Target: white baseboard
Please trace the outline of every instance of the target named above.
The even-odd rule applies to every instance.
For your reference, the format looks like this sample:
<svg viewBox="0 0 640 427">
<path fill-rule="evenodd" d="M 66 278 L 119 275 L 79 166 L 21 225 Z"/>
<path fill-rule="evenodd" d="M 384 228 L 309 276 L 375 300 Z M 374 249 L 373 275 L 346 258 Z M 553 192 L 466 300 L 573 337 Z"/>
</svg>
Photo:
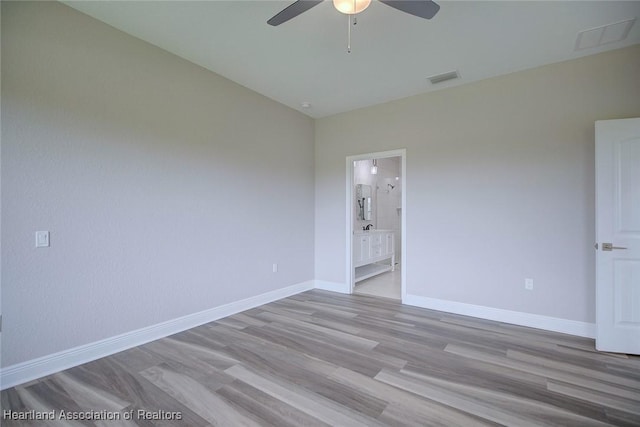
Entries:
<svg viewBox="0 0 640 427">
<path fill-rule="evenodd" d="M 329 291 L 346 294 L 350 294 L 350 289 L 346 283 L 330 282 L 331 281 L 314 280 L 314 288 L 317 289 Z"/>
<path fill-rule="evenodd" d="M 6 367 L 0 371 L 0 386 L 2 390 L 76 366 L 183 331 L 207 323 L 314 288 L 315 281 L 311 280 L 245 299 L 195 313 L 105 339 Z"/>
<path fill-rule="evenodd" d="M 403 300 L 404 304 L 462 315 L 535 328 L 589 338 L 595 338 L 595 324 L 534 314 L 527 313 L 457 302 L 431 298 L 407 294 Z"/>
</svg>

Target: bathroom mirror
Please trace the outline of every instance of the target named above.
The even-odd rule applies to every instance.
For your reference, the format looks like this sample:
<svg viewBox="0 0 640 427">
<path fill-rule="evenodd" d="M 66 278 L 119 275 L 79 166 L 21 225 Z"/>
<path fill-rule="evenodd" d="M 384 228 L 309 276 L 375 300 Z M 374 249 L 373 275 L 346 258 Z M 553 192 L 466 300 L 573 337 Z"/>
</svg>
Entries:
<svg viewBox="0 0 640 427">
<path fill-rule="evenodd" d="M 359 220 L 366 220 L 368 221 L 372 219 L 372 207 L 371 190 L 371 186 L 362 184 L 356 184 L 356 200 L 357 216 Z"/>
</svg>

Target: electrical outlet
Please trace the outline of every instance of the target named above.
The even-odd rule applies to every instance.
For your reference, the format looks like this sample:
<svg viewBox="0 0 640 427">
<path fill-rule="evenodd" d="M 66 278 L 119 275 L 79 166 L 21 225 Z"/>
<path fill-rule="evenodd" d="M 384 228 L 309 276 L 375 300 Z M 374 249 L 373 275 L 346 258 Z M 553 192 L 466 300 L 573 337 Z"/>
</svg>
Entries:
<svg viewBox="0 0 640 427">
<path fill-rule="evenodd" d="M 277 273 L 278 271 L 278 264 L 276 263 L 274 263 L 272 269 L 273 273 Z"/>
<path fill-rule="evenodd" d="M 533 290 L 534 283 L 532 278 L 526 278 L 525 281 L 525 289 L 528 290 Z"/>
</svg>

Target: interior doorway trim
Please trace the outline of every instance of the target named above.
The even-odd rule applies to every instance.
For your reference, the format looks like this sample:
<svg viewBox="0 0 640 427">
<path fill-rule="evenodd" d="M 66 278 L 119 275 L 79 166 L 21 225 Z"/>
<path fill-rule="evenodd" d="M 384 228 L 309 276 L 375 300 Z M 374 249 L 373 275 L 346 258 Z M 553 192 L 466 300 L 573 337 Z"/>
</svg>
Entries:
<svg viewBox="0 0 640 427">
<path fill-rule="evenodd" d="M 397 149 L 393 150 L 349 156 L 346 159 L 346 240 L 346 264 L 345 281 L 348 285 L 349 294 L 353 293 L 354 287 L 353 250 L 353 219 L 355 214 L 353 198 L 354 196 L 354 163 L 355 161 L 397 157 L 401 157 L 400 174 L 402 191 L 401 196 L 401 257 L 400 261 L 401 277 L 401 300 L 404 304 L 406 297 L 406 202 L 407 187 L 406 182 L 406 149 Z"/>
</svg>

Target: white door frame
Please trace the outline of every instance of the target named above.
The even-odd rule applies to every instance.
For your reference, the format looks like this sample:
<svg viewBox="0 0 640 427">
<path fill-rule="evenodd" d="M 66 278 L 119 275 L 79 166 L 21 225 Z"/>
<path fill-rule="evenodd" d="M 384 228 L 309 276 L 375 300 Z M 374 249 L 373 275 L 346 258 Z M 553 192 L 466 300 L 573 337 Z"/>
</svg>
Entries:
<svg viewBox="0 0 640 427">
<path fill-rule="evenodd" d="M 404 303 L 406 296 L 406 198 L 407 191 L 406 180 L 406 149 L 398 149 L 388 151 L 349 156 L 346 159 L 346 252 L 346 282 L 348 286 L 349 294 L 353 293 L 354 285 L 353 250 L 353 226 L 355 213 L 353 200 L 354 194 L 354 162 L 361 160 L 368 160 L 395 157 L 401 157 L 400 174 L 402 191 L 401 196 L 401 258 L 400 262 L 401 278 L 401 299 Z"/>
</svg>

